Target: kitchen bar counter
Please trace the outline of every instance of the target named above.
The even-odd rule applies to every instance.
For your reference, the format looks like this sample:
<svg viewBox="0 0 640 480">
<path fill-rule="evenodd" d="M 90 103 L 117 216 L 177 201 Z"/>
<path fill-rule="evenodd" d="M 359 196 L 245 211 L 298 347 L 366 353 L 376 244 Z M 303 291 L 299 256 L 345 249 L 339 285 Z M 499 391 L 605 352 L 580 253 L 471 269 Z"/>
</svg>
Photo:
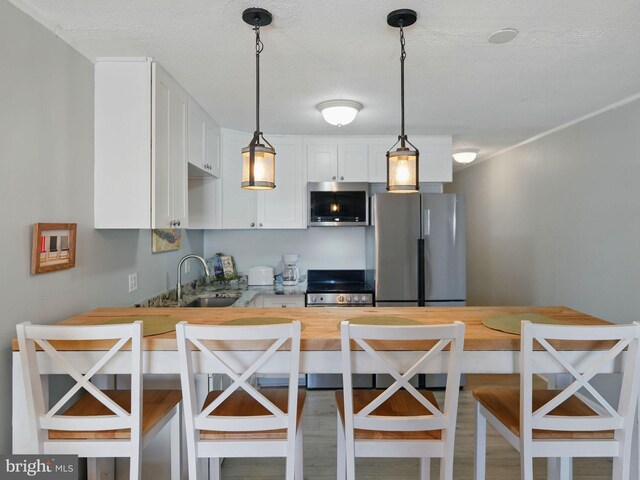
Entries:
<svg viewBox="0 0 640 480">
<path fill-rule="evenodd" d="M 269 308 L 99 308 L 64 320 L 61 324 L 89 325 L 102 323 L 107 319 L 119 317 L 137 317 L 167 315 L 192 323 L 217 325 L 229 320 L 250 317 L 280 317 L 300 320 L 305 325 L 302 333 L 301 350 L 306 351 L 335 351 L 340 349 L 339 329 L 338 325 L 341 320 L 364 316 L 394 316 L 412 319 L 424 324 L 448 323 L 456 320 L 463 321 L 466 326 L 464 350 L 469 351 L 511 351 L 519 349 L 520 336 L 489 329 L 482 325 L 482 319 L 509 314 L 535 313 L 576 324 L 595 325 L 608 323 L 602 320 L 566 307 L 501 307 L 407 307 L 291 308 L 274 310 Z M 175 332 L 144 338 L 144 349 L 149 350 L 176 350 Z M 390 345 L 390 349 L 404 350 L 415 348 L 400 344 Z M 93 345 L 92 349 L 100 349 L 99 345 Z M 12 347 L 17 348 L 15 339 Z M 598 348 L 592 344 L 589 349 Z"/>
</svg>

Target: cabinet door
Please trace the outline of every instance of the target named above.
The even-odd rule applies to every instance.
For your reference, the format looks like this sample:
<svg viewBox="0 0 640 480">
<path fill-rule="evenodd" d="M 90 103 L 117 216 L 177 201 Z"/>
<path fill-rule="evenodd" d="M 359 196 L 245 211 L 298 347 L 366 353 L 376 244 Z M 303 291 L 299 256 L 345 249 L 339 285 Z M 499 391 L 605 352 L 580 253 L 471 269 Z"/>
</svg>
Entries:
<svg viewBox="0 0 640 480">
<path fill-rule="evenodd" d="M 410 141 L 420 150 L 420 170 L 419 174 L 420 182 L 437 182 L 439 183 L 452 181 L 452 137 L 448 135 L 441 135 L 437 136 L 422 136 L 410 137 Z"/>
<path fill-rule="evenodd" d="M 368 159 L 367 155 L 368 149 L 366 144 L 345 144 L 338 146 L 338 180 L 349 182 L 368 182 Z"/>
<path fill-rule="evenodd" d="M 307 158 L 308 182 L 329 182 L 338 180 L 337 162 L 338 160 L 338 148 L 336 144 L 322 144 L 318 145 L 312 144 L 307 146 Z"/>
<path fill-rule="evenodd" d="M 171 84 L 170 79 L 157 65 L 153 63 L 153 72 L 154 80 L 153 84 L 154 94 L 153 112 L 152 116 L 153 134 L 152 189 L 152 228 L 170 228 L 174 219 L 172 215 L 171 196 L 171 118 L 170 114 L 172 101 L 171 96 Z"/>
<path fill-rule="evenodd" d="M 175 84 L 171 91 L 170 114 L 170 149 L 171 153 L 170 164 L 171 210 L 174 221 L 178 222 L 178 227 L 188 228 L 188 201 L 187 172 L 188 168 L 187 153 L 188 132 L 187 128 L 188 120 L 188 96 L 184 90 Z"/>
<path fill-rule="evenodd" d="M 191 176 L 208 175 L 205 166 L 205 118 L 204 113 L 194 100 L 189 97 L 188 137 L 189 138 L 188 147 L 188 163 L 198 169 L 196 170 L 190 167 L 189 174 Z"/>
<path fill-rule="evenodd" d="M 220 177 L 220 138 L 219 127 L 209 120 L 205 122 L 205 165 L 208 166 L 208 172 L 215 177 Z"/>
<path fill-rule="evenodd" d="M 368 182 L 372 183 L 386 183 L 387 179 L 386 160 L 386 153 L 395 141 L 390 137 L 389 139 L 376 139 L 369 142 L 368 151 L 368 164 L 369 168 L 368 172 L 369 176 Z"/>
<path fill-rule="evenodd" d="M 256 192 L 241 189 L 242 171 L 242 158 L 241 151 L 251 140 L 250 134 L 221 129 L 222 155 L 221 161 L 222 187 L 222 229 L 247 229 L 256 228 Z"/>
<path fill-rule="evenodd" d="M 305 307 L 304 295 L 263 295 L 263 308 L 296 308 Z"/>
<path fill-rule="evenodd" d="M 276 186 L 274 190 L 257 192 L 257 222 L 258 228 L 276 228 L 280 229 L 295 228 L 307 228 L 303 216 L 306 200 L 304 193 L 303 156 L 302 139 L 298 137 L 280 136 L 270 136 L 269 140 L 273 145 L 276 151 Z"/>
<path fill-rule="evenodd" d="M 154 80 L 153 84 L 154 94 L 154 111 L 152 117 L 154 135 L 153 146 L 152 177 L 152 228 L 169 228 L 174 226 L 173 222 L 179 222 L 179 227 L 187 227 L 188 212 L 187 187 L 187 93 L 160 67 L 153 63 Z"/>
</svg>

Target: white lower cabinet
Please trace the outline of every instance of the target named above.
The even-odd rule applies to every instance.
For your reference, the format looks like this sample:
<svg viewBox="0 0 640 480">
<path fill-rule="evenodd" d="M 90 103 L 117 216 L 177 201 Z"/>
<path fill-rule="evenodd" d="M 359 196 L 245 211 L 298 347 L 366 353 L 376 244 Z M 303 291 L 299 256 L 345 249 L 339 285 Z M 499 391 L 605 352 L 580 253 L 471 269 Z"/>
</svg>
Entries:
<svg viewBox="0 0 640 480">
<path fill-rule="evenodd" d="M 276 188 L 272 190 L 254 191 L 241 189 L 242 165 L 241 149 L 246 147 L 251 139 L 251 134 L 221 129 L 222 151 L 222 191 L 222 216 L 221 229 L 285 229 L 306 228 L 305 211 L 304 178 L 305 172 L 302 149 L 302 136 L 268 136 L 268 140 L 276 149 L 275 178 Z"/>
<path fill-rule="evenodd" d="M 298 308 L 305 307 L 305 300 L 304 295 L 264 295 L 260 294 L 255 297 L 251 303 L 251 307 L 262 308 Z"/>
</svg>

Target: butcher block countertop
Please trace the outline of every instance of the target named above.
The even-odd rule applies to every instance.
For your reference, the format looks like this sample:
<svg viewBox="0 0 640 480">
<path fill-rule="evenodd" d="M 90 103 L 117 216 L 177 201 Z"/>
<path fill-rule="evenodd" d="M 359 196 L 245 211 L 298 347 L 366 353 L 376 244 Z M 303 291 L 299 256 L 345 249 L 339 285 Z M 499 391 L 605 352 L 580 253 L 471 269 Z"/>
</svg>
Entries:
<svg viewBox="0 0 640 480">
<path fill-rule="evenodd" d="M 498 307 L 412 307 L 286 308 L 280 309 L 262 308 L 99 308 L 64 320 L 59 324 L 78 325 L 97 325 L 114 318 L 142 318 L 148 316 L 168 316 L 195 324 L 217 325 L 230 320 L 249 317 L 279 317 L 299 320 L 304 324 L 300 349 L 310 351 L 340 350 L 339 329 L 338 325 L 340 321 L 363 316 L 391 316 L 412 319 L 426 325 L 449 323 L 457 320 L 465 323 L 466 327 L 464 349 L 468 351 L 477 350 L 520 350 L 520 336 L 489 329 L 482 324 L 482 319 L 499 316 L 529 313 L 536 313 L 574 324 L 589 325 L 600 325 L 608 322 L 565 307 L 525 307 L 502 306 Z M 176 350 L 175 332 L 144 337 L 143 346 L 144 350 Z M 598 349 L 607 347 L 604 343 L 589 342 L 571 343 L 558 342 L 553 344 L 559 349 L 572 350 Z M 99 350 L 106 349 L 109 345 L 98 342 L 66 348 L 61 342 L 56 342 L 56 349 Z M 414 350 L 417 342 L 389 342 L 389 350 Z M 17 351 L 17 340 L 13 339 L 13 349 Z"/>
</svg>

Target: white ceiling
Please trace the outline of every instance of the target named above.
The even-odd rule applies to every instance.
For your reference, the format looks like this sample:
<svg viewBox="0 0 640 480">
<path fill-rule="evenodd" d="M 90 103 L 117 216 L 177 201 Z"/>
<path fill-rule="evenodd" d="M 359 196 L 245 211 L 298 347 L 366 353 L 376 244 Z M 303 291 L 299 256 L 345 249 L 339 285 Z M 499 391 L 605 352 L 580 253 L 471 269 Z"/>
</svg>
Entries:
<svg viewBox="0 0 640 480">
<path fill-rule="evenodd" d="M 266 137 L 278 133 L 305 134 L 395 134 L 399 133 L 399 31 L 386 25 L 387 12 L 399 8 L 413 8 L 419 13 L 416 25 L 406 28 L 406 121 L 408 134 L 454 134 L 454 148 L 469 147 L 480 148 L 480 159 L 547 130 L 640 92 L 640 2 L 636 0 L 405 0 L 269 0 L 257 2 L 245 0 L 9 0 L 51 29 L 91 60 L 101 56 L 150 56 L 162 64 L 222 126 L 245 131 L 254 130 L 254 33 L 240 18 L 244 8 L 258 6 L 270 10 L 275 20 L 261 31 L 265 47 L 261 59 L 261 125 Z M 355 100 L 365 105 L 353 124 L 339 128 L 326 124 L 314 106 L 321 101 L 342 98 Z M 521 33 L 513 42 L 497 45 L 486 42 L 490 33 L 503 28 L 515 28 Z"/>
</svg>

